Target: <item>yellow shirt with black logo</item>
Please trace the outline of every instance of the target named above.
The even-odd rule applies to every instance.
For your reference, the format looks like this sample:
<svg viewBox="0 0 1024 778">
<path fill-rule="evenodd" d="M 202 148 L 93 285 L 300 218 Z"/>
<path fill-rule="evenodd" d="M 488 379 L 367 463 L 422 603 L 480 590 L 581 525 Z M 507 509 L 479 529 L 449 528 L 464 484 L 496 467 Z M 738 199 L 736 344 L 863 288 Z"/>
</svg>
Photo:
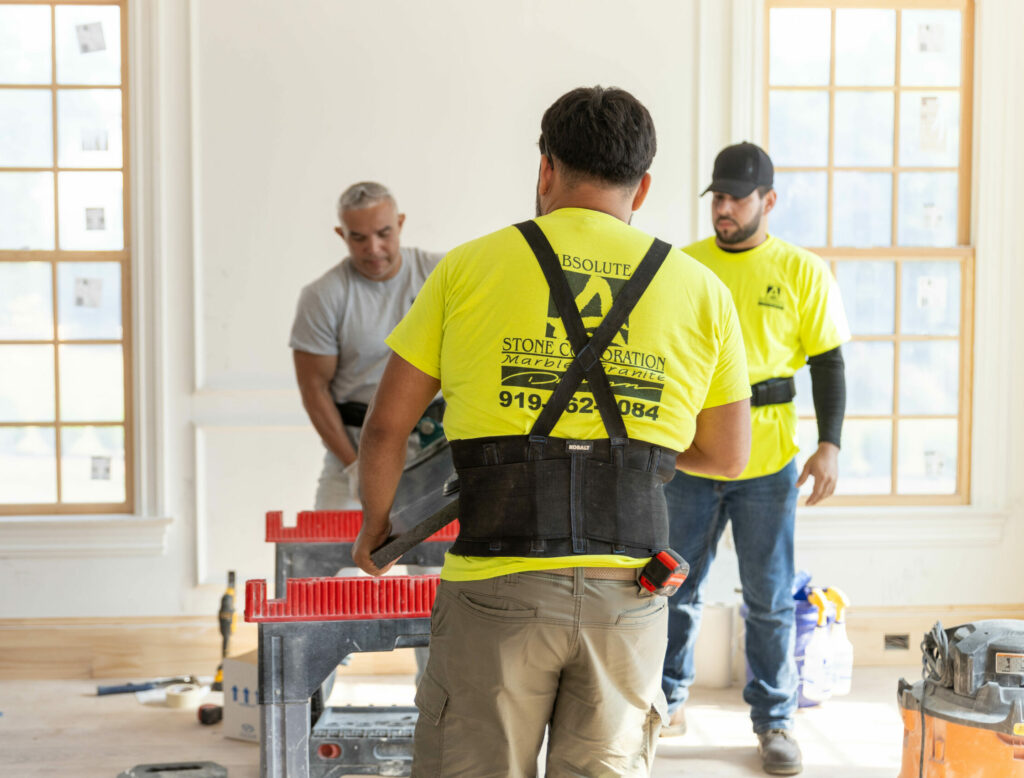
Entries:
<svg viewBox="0 0 1024 778">
<path fill-rule="evenodd" d="M 447 406 L 443 423 L 448 439 L 527 434 L 574 355 L 540 266 L 521 233 L 511 226 L 453 249 L 430 275 L 407 315 L 386 340 L 397 354 L 423 372 L 440 379 Z M 698 411 L 748 398 L 750 391 L 739 323 L 728 291 L 712 273 L 679 250 L 673 250 L 601 358 L 630 437 L 682 452 L 692 443 Z M 610 215 L 586 209 L 565 208 L 536 219 L 559 258 L 587 329 L 593 331 L 652 243 L 652 237 Z M 638 567 L 647 560 L 615 555 L 579 555 L 553 558 L 471 557 L 448 554 L 441 576 L 447 580 L 475 580 L 513 573 L 580 565 Z M 562 438 L 594 439 L 607 437 L 591 392 L 580 389 L 550 434 Z"/>
<path fill-rule="evenodd" d="M 760 246 L 741 252 L 727 252 L 718 247 L 713 236 L 683 249 L 714 272 L 730 290 L 740 320 L 751 384 L 771 378 L 790 377 L 805 364 L 807 358 L 832 350 L 850 339 L 850 334 L 837 284 L 825 262 L 815 254 L 773 236 L 769 236 Z M 739 479 L 752 478 L 779 472 L 798 451 L 796 409 L 791 403 L 752 407 L 752 442 L 750 459 Z"/>
</svg>

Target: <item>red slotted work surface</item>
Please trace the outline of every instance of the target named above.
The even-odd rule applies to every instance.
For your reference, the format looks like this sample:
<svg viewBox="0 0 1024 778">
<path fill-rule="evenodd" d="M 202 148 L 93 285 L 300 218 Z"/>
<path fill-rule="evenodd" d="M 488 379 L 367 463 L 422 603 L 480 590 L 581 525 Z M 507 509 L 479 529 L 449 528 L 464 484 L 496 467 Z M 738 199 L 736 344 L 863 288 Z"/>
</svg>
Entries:
<svg viewBox="0 0 1024 778">
<path fill-rule="evenodd" d="M 346 510 L 342 511 L 299 511 L 295 527 L 283 527 L 283 511 L 268 511 L 266 515 L 266 542 L 354 542 L 362 523 L 362 512 L 357 510 Z"/>
<path fill-rule="evenodd" d="M 354 509 L 344 511 L 299 511 L 295 527 L 283 527 L 283 511 L 267 511 L 266 516 L 266 541 L 276 543 L 329 543 L 354 542 L 362 523 L 362 512 Z M 458 535 L 459 525 L 457 519 L 429 537 L 426 542 L 454 541 Z"/>
<path fill-rule="evenodd" d="M 250 622 L 282 622 L 356 620 L 426 617 L 430 615 L 440 578 L 436 575 L 416 576 L 346 577 L 288 579 L 285 599 L 268 599 L 266 579 L 246 581 L 245 621 Z"/>
</svg>

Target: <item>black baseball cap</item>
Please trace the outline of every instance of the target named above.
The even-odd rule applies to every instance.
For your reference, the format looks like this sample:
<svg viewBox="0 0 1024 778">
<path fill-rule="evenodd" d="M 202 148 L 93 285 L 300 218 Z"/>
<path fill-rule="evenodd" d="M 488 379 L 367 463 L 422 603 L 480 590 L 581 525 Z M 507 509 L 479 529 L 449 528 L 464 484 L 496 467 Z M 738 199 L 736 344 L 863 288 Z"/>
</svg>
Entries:
<svg viewBox="0 0 1024 778">
<path fill-rule="evenodd" d="M 771 160 L 765 151 L 754 143 L 743 142 L 724 148 L 715 159 L 712 182 L 702 195 L 709 191 L 725 193 L 737 198 L 744 198 L 760 186 L 772 187 L 774 170 Z"/>
</svg>

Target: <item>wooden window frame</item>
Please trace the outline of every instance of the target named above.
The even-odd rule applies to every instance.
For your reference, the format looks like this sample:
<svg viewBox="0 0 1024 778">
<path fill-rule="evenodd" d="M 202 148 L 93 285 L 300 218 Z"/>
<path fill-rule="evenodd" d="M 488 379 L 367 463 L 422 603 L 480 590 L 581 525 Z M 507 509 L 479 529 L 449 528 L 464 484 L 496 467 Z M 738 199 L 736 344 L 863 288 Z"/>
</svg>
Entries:
<svg viewBox="0 0 1024 778">
<path fill-rule="evenodd" d="M 890 421 L 892 426 L 890 494 L 838 494 L 829 499 L 831 505 L 885 506 L 960 505 L 970 503 L 971 429 L 975 251 L 971 242 L 972 128 L 973 110 L 974 0 L 764 0 L 763 91 L 763 144 L 770 154 L 770 100 L 772 91 L 827 91 L 829 98 L 828 162 L 824 166 L 777 166 L 777 172 L 825 172 L 827 176 L 827 246 L 806 246 L 826 260 L 835 276 L 839 262 L 890 260 L 894 266 L 894 312 L 893 333 L 882 335 L 853 335 L 853 341 L 893 342 L 894 350 L 894 390 L 891 414 L 847 414 L 847 418 Z M 773 86 L 770 81 L 770 11 L 780 9 L 827 9 L 831 11 L 829 85 Z M 956 10 L 961 12 L 960 86 L 904 87 L 900 81 L 902 33 L 902 14 L 906 10 Z M 836 11 L 848 9 L 895 10 L 895 68 L 892 86 L 849 86 L 836 84 Z M 901 95 L 905 92 L 952 92 L 960 94 L 959 158 L 957 167 L 908 167 L 899 165 Z M 833 184 L 836 171 L 891 173 L 892 177 L 892 219 L 891 246 L 865 248 L 833 247 Z M 899 174 L 906 172 L 954 172 L 958 173 L 957 247 L 899 247 Z M 894 97 L 893 162 L 891 166 L 835 166 L 835 94 L 842 92 L 892 92 Z M 902 268 L 907 263 L 944 260 L 960 262 L 960 327 L 958 336 L 901 334 Z M 959 344 L 958 410 L 956 414 L 899 414 L 900 344 L 914 341 L 955 341 Z M 899 420 L 957 420 L 956 485 L 953 494 L 911 494 L 898 492 L 899 462 Z M 813 420 L 813 415 L 800 414 L 800 421 Z"/>
<path fill-rule="evenodd" d="M 49 422 L 21 421 L 0 423 L 0 428 L 37 427 L 54 429 L 56 465 L 56 502 L 40 503 L 0 503 L 0 516 L 28 515 L 130 514 L 134 512 L 136 500 L 135 465 L 135 427 L 131 282 L 132 274 L 130 134 L 129 95 L 128 0 L 0 0 L 0 5 L 37 5 L 50 7 L 51 45 L 51 84 L 0 84 L 0 89 L 51 89 L 53 158 L 51 167 L 1 167 L 0 172 L 51 172 L 54 176 L 54 250 L 0 250 L 0 262 L 43 262 L 50 265 L 53 315 L 53 338 L 41 340 L 0 340 L 0 345 L 50 345 L 54 351 L 54 420 Z M 120 9 L 120 82 L 117 86 L 102 84 L 57 84 L 56 7 L 75 5 L 115 6 Z M 120 168 L 59 167 L 59 129 L 58 90 L 99 89 L 119 88 L 121 92 L 122 159 Z M 124 246 L 121 250 L 62 250 L 60 246 L 59 173 L 68 172 L 120 172 L 122 176 L 122 202 Z M 92 422 L 86 421 L 62 422 L 60 415 L 60 381 L 59 358 L 60 346 L 65 345 L 120 345 L 122 349 L 124 413 L 123 421 Z M 116 262 L 120 265 L 122 338 L 118 339 L 83 339 L 67 340 L 59 338 L 58 264 L 64 262 Z M 125 501 L 116 503 L 62 503 L 61 431 L 64 427 L 124 427 Z"/>
</svg>

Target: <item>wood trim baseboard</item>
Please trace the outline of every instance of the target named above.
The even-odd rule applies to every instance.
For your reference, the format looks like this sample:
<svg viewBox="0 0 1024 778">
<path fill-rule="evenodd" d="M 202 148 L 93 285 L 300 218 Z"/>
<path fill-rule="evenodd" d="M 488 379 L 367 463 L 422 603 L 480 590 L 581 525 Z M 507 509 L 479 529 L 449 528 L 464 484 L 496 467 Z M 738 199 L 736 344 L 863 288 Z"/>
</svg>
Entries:
<svg viewBox="0 0 1024 778">
<path fill-rule="evenodd" d="M 1024 620 L 1024 603 L 995 605 L 899 606 L 856 609 L 851 608 L 847 627 L 848 635 L 854 647 L 855 664 L 862 666 L 900 666 L 921 663 L 920 643 L 938 620 L 946 628 L 988 619 L 1009 619 Z M 886 635 L 908 637 L 907 649 L 886 648 Z"/>
<path fill-rule="evenodd" d="M 0 619 L 0 680 L 53 679 L 138 679 L 185 674 L 212 676 L 220 660 L 220 633 L 213 619 L 201 616 L 33 619 Z M 1024 619 L 1024 603 L 995 605 L 908 606 L 851 608 L 848 620 L 848 634 L 853 645 L 856 666 L 907 666 L 920 662 L 920 641 L 939 619 L 945 627 L 986 619 Z M 339 675 L 413 675 L 416 666 L 412 649 L 398 649 L 394 651 L 353 654 L 349 665 L 339 668 Z M 233 655 L 253 650 L 257 644 L 257 627 L 240 621 L 233 636 L 229 653 Z M 734 662 L 734 676 L 743 669 L 742 625 L 739 621 Z M 886 648 L 886 635 L 907 636 L 907 649 Z"/>
<path fill-rule="evenodd" d="M 0 680 L 83 679 L 139 679 L 188 674 L 212 677 L 220 661 L 221 637 L 216 620 L 206 616 L 171 616 L 165 617 L 72 618 L 48 619 L 0 619 Z M 415 674 L 415 661 L 412 649 L 399 649 L 394 651 L 354 654 L 349 664 L 338 669 L 340 674 Z M 257 629 L 255 625 L 239 621 L 231 641 L 228 654 L 234 655 L 251 651 L 257 647 Z"/>
</svg>

